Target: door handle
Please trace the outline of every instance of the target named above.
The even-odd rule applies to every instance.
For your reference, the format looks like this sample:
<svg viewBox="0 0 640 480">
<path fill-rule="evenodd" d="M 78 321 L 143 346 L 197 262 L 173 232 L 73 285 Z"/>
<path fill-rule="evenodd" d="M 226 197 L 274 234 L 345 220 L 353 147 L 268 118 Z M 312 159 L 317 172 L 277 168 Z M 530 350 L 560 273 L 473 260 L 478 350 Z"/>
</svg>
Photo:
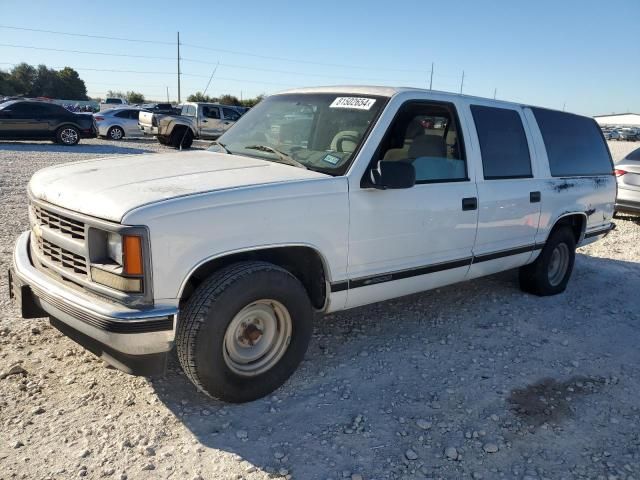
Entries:
<svg viewBox="0 0 640 480">
<path fill-rule="evenodd" d="M 477 197 L 469 197 L 467 198 L 463 198 L 462 201 L 462 210 L 465 211 L 472 210 L 476 210 L 478 207 Z"/>
<path fill-rule="evenodd" d="M 541 200 L 541 192 L 537 191 L 533 191 L 535 192 L 530 192 L 530 203 L 539 203 Z"/>
</svg>

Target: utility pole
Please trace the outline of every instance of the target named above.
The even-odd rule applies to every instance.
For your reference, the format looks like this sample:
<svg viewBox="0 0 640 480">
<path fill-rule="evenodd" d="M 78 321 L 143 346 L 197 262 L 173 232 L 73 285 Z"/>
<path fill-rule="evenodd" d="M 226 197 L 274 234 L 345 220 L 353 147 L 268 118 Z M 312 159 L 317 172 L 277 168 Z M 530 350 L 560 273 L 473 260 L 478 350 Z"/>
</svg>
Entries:
<svg viewBox="0 0 640 480">
<path fill-rule="evenodd" d="M 563 111 L 564 113 L 566 106 L 566 100 L 563 104 L 562 112 Z"/>
<path fill-rule="evenodd" d="M 462 76 L 460 90 L 460 94 L 462 94 L 463 90 L 464 81 L 465 73 L 463 69 Z"/>
<path fill-rule="evenodd" d="M 493 98 L 495 101 L 497 94 L 497 88 L 494 88 L 494 94 Z"/>
<path fill-rule="evenodd" d="M 167 103 L 169 103 L 170 102 L 169 97 L 169 88 L 167 85 L 166 89 L 167 99 Z"/>
<path fill-rule="evenodd" d="M 178 31 L 177 33 L 177 75 L 178 75 L 177 79 L 177 83 L 178 93 L 177 92 L 178 104 L 182 103 L 181 102 L 181 98 L 180 71 L 180 35 Z"/>
<path fill-rule="evenodd" d="M 433 79 L 434 67 L 434 63 L 432 62 L 430 77 L 430 81 L 429 90 L 432 90 Z"/>
</svg>

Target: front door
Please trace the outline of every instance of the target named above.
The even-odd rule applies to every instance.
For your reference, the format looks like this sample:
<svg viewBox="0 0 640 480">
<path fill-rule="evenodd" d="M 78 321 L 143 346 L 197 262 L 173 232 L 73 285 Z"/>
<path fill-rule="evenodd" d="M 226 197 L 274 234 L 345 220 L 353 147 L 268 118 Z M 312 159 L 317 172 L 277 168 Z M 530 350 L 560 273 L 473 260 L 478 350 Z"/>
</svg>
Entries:
<svg viewBox="0 0 640 480">
<path fill-rule="evenodd" d="M 4 113 L 1 120 L 2 124 L 2 130 L 5 138 L 24 138 L 26 139 L 43 137 L 48 129 L 48 124 L 36 102 L 20 102 L 11 105 L 1 111 Z"/>
<path fill-rule="evenodd" d="M 364 187 L 350 191 L 349 276 L 347 306 L 351 307 L 441 286 L 464 279 L 471 263 L 477 223 L 477 192 L 473 173 L 468 165 L 466 151 L 456 106 L 452 103 L 425 101 L 409 101 L 401 106 L 374 157 L 374 165 L 377 160 L 411 162 L 416 170 L 416 184 L 412 188 L 396 190 L 380 190 Z"/>
<path fill-rule="evenodd" d="M 200 120 L 200 136 L 204 138 L 210 138 L 214 139 L 219 137 L 225 131 L 224 124 L 219 106 L 211 105 L 202 105 L 198 107 L 202 110 L 198 116 Z"/>
</svg>

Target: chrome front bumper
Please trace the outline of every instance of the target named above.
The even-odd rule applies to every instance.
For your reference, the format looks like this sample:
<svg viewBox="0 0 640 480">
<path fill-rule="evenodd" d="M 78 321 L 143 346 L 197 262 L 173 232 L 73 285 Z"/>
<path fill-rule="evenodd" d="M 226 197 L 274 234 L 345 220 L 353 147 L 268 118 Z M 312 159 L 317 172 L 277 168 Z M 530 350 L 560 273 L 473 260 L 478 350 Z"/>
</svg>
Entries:
<svg viewBox="0 0 640 480">
<path fill-rule="evenodd" d="M 52 325 L 114 366 L 129 373 L 147 375 L 164 371 L 167 355 L 173 346 L 178 309 L 173 306 L 155 306 L 149 309 L 133 309 L 92 296 L 67 286 L 34 267 L 29 254 L 30 232 L 25 232 L 17 239 L 13 259 L 13 267 L 10 273 L 10 295 L 19 301 L 23 317 L 28 318 L 50 316 Z"/>
</svg>

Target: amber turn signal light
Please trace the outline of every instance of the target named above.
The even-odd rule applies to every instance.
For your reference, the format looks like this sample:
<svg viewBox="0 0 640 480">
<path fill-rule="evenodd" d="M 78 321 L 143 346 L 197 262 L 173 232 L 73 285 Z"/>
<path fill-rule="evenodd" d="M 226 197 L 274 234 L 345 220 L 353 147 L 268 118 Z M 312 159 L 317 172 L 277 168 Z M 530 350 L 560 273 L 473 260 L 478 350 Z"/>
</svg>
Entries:
<svg viewBox="0 0 640 480">
<path fill-rule="evenodd" d="M 125 235 L 122 237 L 123 249 L 123 270 L 125 275 L 143 275 L 142 241 L 140 236 Z"/>
</svg>

